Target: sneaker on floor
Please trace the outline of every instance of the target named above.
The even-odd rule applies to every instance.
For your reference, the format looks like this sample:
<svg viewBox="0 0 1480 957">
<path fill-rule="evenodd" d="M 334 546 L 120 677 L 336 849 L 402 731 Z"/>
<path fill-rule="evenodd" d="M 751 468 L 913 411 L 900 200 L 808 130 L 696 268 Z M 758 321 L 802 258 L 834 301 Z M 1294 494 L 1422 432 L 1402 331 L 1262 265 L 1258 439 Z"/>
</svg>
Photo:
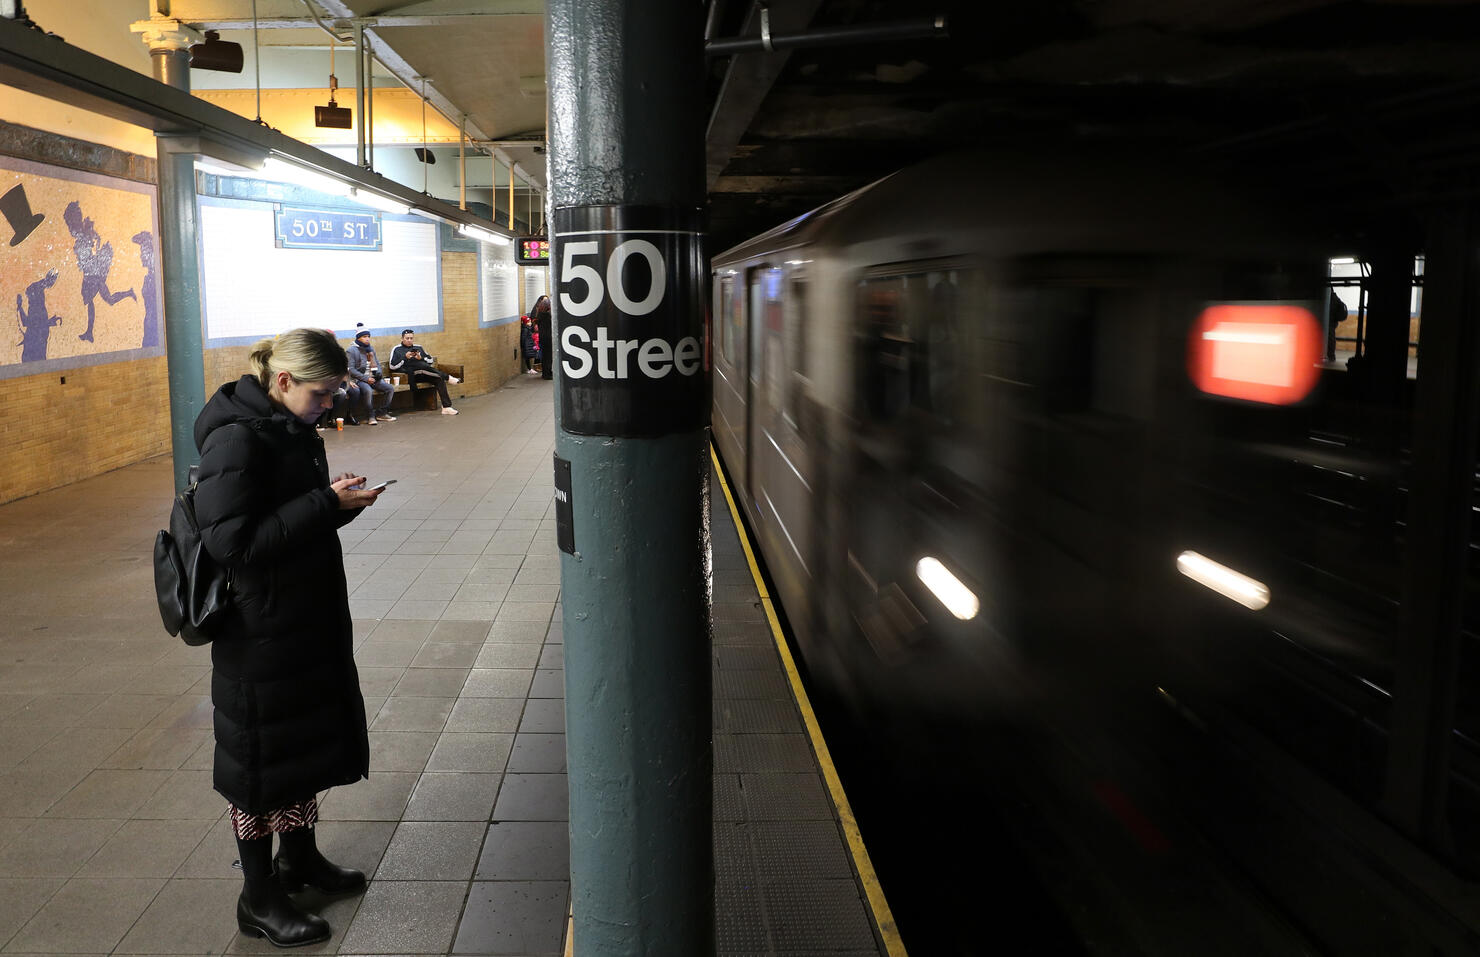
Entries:
<svg viewBox="0 0 1480 957">
<path fill-rule="evenodd" d="M 441 414 L 446 415 L 454 415 L 458 414 L 458 410 L 452 407 L 443 407 L 441 410 Z"/>
<path fill-rule="evenodd" d="M 458 377 L 454 376 L 449 376 L 447 381 L 451 384 L 458 384 L 462 381 Z"/>
<path fill-rule="evenodd" d="M 396 420 L 396 417 L 387 412 L 384 411 L 379 414 L 379 418 L 384 421 L 390 422 Z"/>
<path fill-rule="evenodd" d="M 368 420 L 366 424 L 370 426 L 378 425 L 378 421 L 376 417 L 372 416 Z"/>
</svg>

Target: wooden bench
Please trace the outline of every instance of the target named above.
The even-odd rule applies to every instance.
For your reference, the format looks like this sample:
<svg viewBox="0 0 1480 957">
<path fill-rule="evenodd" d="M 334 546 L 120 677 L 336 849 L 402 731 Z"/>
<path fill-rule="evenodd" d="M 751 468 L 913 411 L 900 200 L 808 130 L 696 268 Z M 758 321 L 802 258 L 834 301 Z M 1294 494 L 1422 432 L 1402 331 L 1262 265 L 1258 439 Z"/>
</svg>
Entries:
<svg viewBox="0 0 1480 957">
<path fill-rule="evenodd" d="M 390 406 L 392 412 L 411 411 L 436 411 L 440 405 L 435 387 L 429 384 L 421 386 L 413 396 L 408 375 L 400 372 L 401 384 L 395 387 Z M 439 372 L 464 380 L 464 365 L 439 362 L 435 364 Z M 398 373 L 391 373 L 392 377 Z M 415 402 L 413 409 L 413 397 Z"/>
</svg>

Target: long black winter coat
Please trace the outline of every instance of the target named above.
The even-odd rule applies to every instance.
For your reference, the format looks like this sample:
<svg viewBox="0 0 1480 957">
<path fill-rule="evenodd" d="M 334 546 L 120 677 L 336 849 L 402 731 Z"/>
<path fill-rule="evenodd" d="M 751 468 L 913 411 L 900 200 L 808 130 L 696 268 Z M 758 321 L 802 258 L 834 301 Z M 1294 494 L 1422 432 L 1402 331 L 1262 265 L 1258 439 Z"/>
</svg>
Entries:
<svg viewBox="0 0 1480 957">
<path fill-rule="evenodd" d="M 369 750 L 365 711 L 352 654 L 352 628 L 338 528 L 357 516 L 360 510 L 340 510 L 330 482 L 324 446 L 313 427 L 274 407 L 255 376 L 221 386 L 195 423 L 194 436 L 201 458 L 196 506 L 204 546 L 232 575 L 235 613 L 212 645 L 215 747 L 214 787 L 236 807 L 259 815 L 367 776 Z"/>
<path fill-rule="evenodd" d="M 534 317 L 539 339 L 543 378 L 548 378 L 552 376 L 554 357 L 555 353 L 554 344 L 551 338 L 551 327 L 552 323 L 550 310 L 546 309 L 538 312 Z"/>
</svg>

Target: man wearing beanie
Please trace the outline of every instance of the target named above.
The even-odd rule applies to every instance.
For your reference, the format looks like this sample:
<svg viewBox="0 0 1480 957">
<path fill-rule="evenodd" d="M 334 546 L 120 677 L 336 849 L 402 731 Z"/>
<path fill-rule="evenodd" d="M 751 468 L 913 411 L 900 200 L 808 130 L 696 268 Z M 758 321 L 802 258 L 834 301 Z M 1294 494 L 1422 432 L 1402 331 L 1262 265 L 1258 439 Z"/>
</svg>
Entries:
<svg viewBox="0 0 1480 957">
<path fill-rule="evenodd" d="M 367 417 L 367 424 L 376 426 L 378 417 L 387 421 L 395 420 L 388 410 L 394 395 L 394 387 L 385 377 L 371 342 L 371 333 L 361 327 L 355 336 L 355 345 L 346 350 L 349 363 L 349 375 L 351 380 L 359 384 L 363 414 Z"/>
</svg>

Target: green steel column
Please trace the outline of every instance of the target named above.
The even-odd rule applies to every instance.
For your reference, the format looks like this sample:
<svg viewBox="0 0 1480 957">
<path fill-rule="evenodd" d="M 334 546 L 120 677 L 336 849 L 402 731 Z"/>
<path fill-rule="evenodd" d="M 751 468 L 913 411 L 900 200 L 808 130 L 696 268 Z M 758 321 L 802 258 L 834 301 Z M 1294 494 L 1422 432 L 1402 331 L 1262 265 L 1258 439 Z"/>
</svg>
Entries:
<svg viewBox="0 0 1480 957">
<path fill-rule="evenodd" d="M 165 332 L 171 420 L 171 447 L 176 490 L 182 490 L 188 483 L 188 470 L 199 458 L 193 439 L 193 424 L 205 402 L 201 292 L 197 235 L 197 210 L 193 153 L 170 152 L 165 139 L 160 137 L 158 153 L 160 224 L 160 266 L 164 290 Z"/>
<path fill-rule="evenodd" d="M 561 542 L 574 946 L 578 956 L 703 957 L 714 953 L 707 425 L 709 382 L 701 208 L 704 202 L 702 4 L 667 0 L 549 0 L 547 22 L 556 411 L 556 499 Z"/>
<path fill-rule="evenodd" d="M 198 459 L 193 437 L 193 424 L 205 401 L 203 365 L 202 316 L 197 226 L 198 222 L 193 152 L 176 152 L 168 135 L 157 137 L 159 224 L 159 266 L 163 283 L 164 320 L 171 420 L 171 446 L 176 492 L 187 486 L 189 469 Z M 189 36 L 169 34 L 153 38 L 151 53 L 155 79 L 182 90 L 189 91 Z"/>
</svg>

